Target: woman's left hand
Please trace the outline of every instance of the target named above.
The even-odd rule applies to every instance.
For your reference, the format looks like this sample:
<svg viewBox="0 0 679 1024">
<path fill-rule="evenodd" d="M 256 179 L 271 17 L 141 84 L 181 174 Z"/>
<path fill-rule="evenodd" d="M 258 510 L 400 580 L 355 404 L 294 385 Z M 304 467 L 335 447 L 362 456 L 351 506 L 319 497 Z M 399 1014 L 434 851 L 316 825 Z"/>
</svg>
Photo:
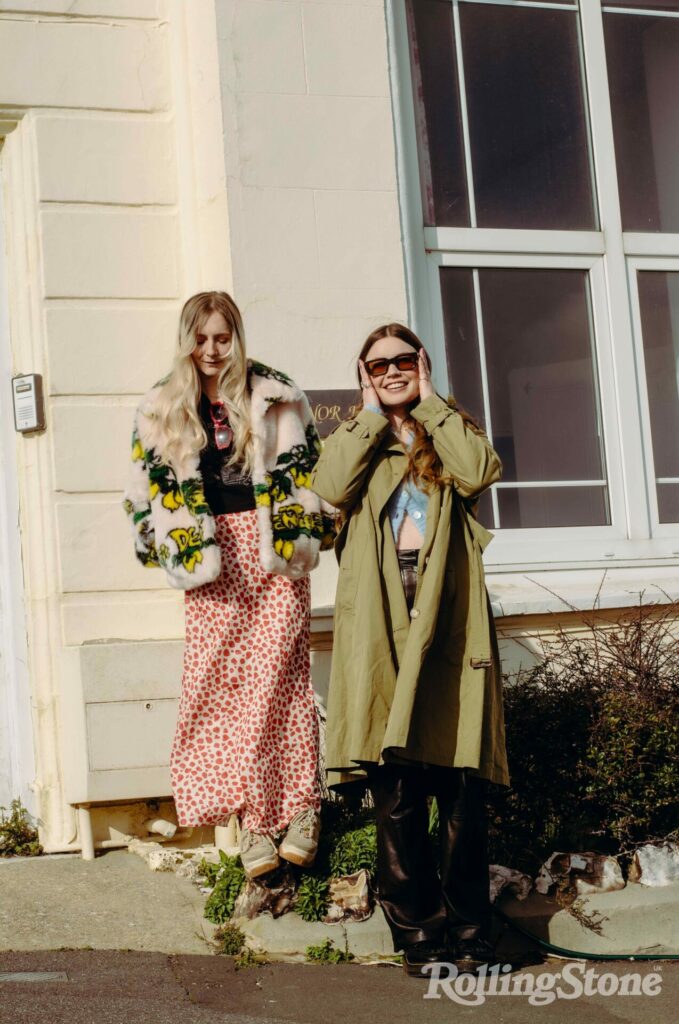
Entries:
<svg viewBox="0 0 679 1024">
<path fill-rule="evenodd" d="M 420 400 L 422 401 L 434 395 L 435 393 L 431 380 L 430 371 L 425 354 L 424 349 L 420 349 L 418 359 L 419 382 Z"/>
</svg>

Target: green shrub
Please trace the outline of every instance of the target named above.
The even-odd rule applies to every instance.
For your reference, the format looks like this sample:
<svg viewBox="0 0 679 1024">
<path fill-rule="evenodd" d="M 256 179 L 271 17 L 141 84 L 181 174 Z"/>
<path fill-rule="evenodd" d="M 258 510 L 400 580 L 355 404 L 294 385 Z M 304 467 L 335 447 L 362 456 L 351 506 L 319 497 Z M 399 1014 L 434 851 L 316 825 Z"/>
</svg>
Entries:
<svg viewBox="0 0 679 1024">
<path fill-rule="evenodd" d="M 330 872 L 332 876 L 351 875 L 363 869 L 368 870 L 373 877 L 376 870 L 377 851 L 376 846 L 376 826 L 374 822 L 368 822 L 337 837 L 334 847 L 329 859 Z"/>
<path fill-rule="evenodd" d="M 27 810 L 23 806 L 20 800 L 12 800 L 9 810 L 5 807 L 0 807 L 0 856 L 4 857 L 19 856 L 37 856 L 42 854 L 42 848 L 38 840 L 38 832 L 30 823 Z"/>
<path fill-rule="evenodd" d="M 245 882 L 245 873 L 239 857 L 228 857 L 220 852 L 221 863 L 218 867 L 214 888 L 205 905 L 204 916 L 213 923 L 222 925 L 227 922 L 232 916 L 236 900 Z"/>
<path fill-rule="evenodd" d="M 321 921 L 327 912 L 329 897 L 329 881 L 320 877 L 305 873 L 301 878 L 297 892 L 294 910 L 306 921 Z"/>
<path fill-rule="evenodd" d="M 584 633 L 557 628 L 551 639 L 539 639 L 541 663 L 518 674 L 505 689 L 505 711 L 508 754 L 512 789 L 493 796 L 491 820 L 491 860 L 532 871 L 555 849 L 593 849 L 605 853 L 629 853 L 638 843 L 671 835 L 679 826 L 679 638 L 673 635 L 673 620 L 679 619 L 679 605 L 641 606 L 620 614 L 615 622 L 606 625 L 587 615 Z"/>
</svg>

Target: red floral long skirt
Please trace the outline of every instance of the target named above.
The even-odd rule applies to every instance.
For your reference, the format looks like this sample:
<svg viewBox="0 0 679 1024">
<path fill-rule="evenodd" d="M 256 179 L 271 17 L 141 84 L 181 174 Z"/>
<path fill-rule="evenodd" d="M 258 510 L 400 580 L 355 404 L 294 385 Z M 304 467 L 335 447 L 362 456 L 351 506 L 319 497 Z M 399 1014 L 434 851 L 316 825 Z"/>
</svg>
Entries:
<svg viewBox="0 0 679 1024">
<path fill-rule="evenodd" d="M 309 655 L 310 589 L 308 576 L 295 580 L 266 572 L 259 563 L 256 511 L 216 516 L 216 538 L 221 548 L 222 570 L 216 582 L 185 592 L 186 638 L 183 679 L 177 727 L 171 757 L 171 780 L 180 826 L 210 825 L 225 822 L 233 812 L 239 815 L 243 826 L 257 832 L 282 832 L 300 808 L 319 807 L 318 768 L 318 721 L 311 681 Z"/>
</svg>

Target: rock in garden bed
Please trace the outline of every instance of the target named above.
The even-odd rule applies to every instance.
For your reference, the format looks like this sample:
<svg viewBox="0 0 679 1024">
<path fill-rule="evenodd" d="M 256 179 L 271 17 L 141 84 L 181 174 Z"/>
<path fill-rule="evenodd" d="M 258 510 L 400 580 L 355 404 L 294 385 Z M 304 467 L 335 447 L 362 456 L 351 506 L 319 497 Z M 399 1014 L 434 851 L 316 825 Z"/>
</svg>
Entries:
<svg viewBox="0 0 679 1024">
<path fill-rule="evenodd" d="M 555 851 L 543 865 L 535 881 L 535 887 L 538 893 L 545 895 L 554 887 L 572 885 L 579 896 L 613 891 L 625 888 L 625 883 L 620 866 L 616 858 L 591 852 L 564 853 Z"/>
<path fill-rule="evenodd" d="M 679 844 L 672 842 L 666 842 L 658 844 L 644 844 L 635 851 L 629 871 L 629 880 L 647 886 L 664 886 L 679 882 Z"/>
</svg>

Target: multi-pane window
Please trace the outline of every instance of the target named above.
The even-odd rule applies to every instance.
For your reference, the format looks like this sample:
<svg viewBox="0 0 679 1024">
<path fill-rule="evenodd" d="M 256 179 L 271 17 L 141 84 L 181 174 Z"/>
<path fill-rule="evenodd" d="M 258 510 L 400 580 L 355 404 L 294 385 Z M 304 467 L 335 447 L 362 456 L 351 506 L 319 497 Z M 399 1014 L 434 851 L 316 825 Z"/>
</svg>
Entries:
<svg viewBox="0 0 679 1024">
<path fill-rule="evenodd" d="M 413 50 L 413 75 L 421 105 L 418 127 L 427 224 L 445 226 L 594 229 L 596 225 L 584 89 L 581 69 L 578 14 L 574 6 L 566 10 L 549 6 L 512 6 L 467 2 L 453 5 L 449 0 L 413 0 L 409 4 Z"/>
<path fill-rule="evenodd" d="M 436 362 L 459 402 L 483 422 L 504 462 L 504 477 L 482 501 L 482 520 L 500 532 L 499 563 L 675 556 L 679 519 L 679 102 L 679 0 L 622 0 L 611 7 L 589 0 L 399 0 L 402 66 L 410 86 L 410 109 L 401 108 L 407 144 L 417 149 L 420 189 L 404 184 L 421 227 L 422 246 L 409 254 L 412 280 L 419 283 L 417 324 L 430 334 Z"/>
</svg>

